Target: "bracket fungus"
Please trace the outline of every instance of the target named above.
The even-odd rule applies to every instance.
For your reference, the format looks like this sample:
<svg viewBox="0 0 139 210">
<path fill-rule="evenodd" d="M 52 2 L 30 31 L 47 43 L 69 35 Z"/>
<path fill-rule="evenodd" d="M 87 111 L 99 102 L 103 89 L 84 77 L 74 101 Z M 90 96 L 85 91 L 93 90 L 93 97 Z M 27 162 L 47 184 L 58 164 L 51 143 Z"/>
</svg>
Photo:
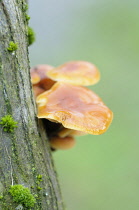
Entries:
<svg viewBox="0 0 139 210">
<path fill-rule="evenodd" d="M 75 146 L 75 141 L 74 137 L 70 136 L 68 136 L 63 138 L 59 137 L 55 137 L 51 138 L 50 143 L 51 147 L 54 149 L 59 149 L 64 150 L 69 149 Z"/>
<path fill-rule="evenodd" d="M 31 76 L 31 82 L 33 86 L 33 89 L 35 97 L 45 91 L 50 89 L 53 85 L 56 82 L 52 80 L 47 76 L 48 69 L 49 70 L 55 68 L 49 65 L 43 64 L 45 65 L 39 65 L 32 68 L 31 68 L 30 72 Z"/>
<path fill-rule="evenodd" d="M 112 121 L 113 115 L 112 111 L 104 104 L 100 97 L 96 95 L 93 91 L 83 86 L 94 84 L 100 79 L 100 74 L 96 67 L 92 64 L 88 62 L 82 61 L 74 61 L 63 64 L 62 66 L 56 68 L 46 65 L 41 65 L 31 71 L 31 77 L 33 77 L 33 73 L 37 73 L 41 79 L 37 83 L 33 84 L 33 87 L 41 88 L 34 94 L 38 95 L 36 99 L 38 110 L 38 118 L 45 119 L 54 124 L 58 124 L 58 129 L 55 130 L 55 125 L 54 128 L 54 134 L 48 136 L 50 140 L 50 144 L 52 149 L 67 149 L 72 147 L 75 145 L 75 141 L 74 136 L 79 135 L 89 134 L 98 135 L 103 134 L 108 128 Z M 49 84 L 49 80 L 50 82 L 50 87 Z"/>
<path fill-rule="evenodd" d="M 56 68 L 50 69 L 48 70 L 47 75 L 49 77 L 53 80 L 71 84 L 76 85 L 87 86 L 95 84 L 99 81 L 100 77 L 100 74 L 97 68 L 94 64 L 84 61 L 70 61 L 72 62 L 68 62 Z"/>
<path fill-rule="evenodd" d="M 38 107 L 38 118 L 45 118 L 50 120 L 54 122 L 60 123 L 66 128 L 74 130 L 80 131 L 91 134 L 97 135 L 101 134 L 105 132 L 109 126 L 112 120 L 112 113 L 110 109 L 106 107 L 102 101 L 95 93 L 88 89 L 84 87 L 79 86 L 75 86 L 68 84 L 57 82 L 50 90 L 46 91 L 38 96 L 36 100 Z"/>
</svg>

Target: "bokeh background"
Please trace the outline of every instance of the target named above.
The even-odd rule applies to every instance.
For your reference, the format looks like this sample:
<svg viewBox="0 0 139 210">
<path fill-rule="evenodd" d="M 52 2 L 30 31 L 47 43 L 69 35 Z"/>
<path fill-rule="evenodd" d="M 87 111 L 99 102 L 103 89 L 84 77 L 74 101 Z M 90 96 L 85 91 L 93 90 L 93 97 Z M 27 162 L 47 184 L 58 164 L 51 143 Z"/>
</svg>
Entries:
<svg viewBox="0 0 139 210">
<path fill-rule="evenodd" d="M 30 52 L 31 66 L 45 63 L 56 66 L 72 60 L 84 60 L 92 62 L 96 64 L 100 70 L 101 74 L 101 79 L 99 83 L 91 87 L 114 112 L 114 119 L 112 124 L 108 131 L 104 134 L 99 136 L 94 136 L 90 135 L 82 137 L 78 137 L 76 147 L 68 151 L 58 151 L 53 154 L 67 210 L 139 210 L 139 1 L 137 0 L 71 0 L 44 0 L 38 1 L 30 0 L 30 4 L 29 13 L 31 17 L 30 24 L 34 29 L 36 33 L 36 41 L 30 48 Z"/>
</svg>

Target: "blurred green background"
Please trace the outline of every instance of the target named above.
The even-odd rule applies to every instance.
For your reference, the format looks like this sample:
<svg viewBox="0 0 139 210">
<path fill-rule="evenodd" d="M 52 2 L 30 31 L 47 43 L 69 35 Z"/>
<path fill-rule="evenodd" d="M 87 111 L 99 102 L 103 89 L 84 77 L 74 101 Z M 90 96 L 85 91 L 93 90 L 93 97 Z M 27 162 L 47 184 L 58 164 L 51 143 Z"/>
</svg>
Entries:
<svg viewBox="0 0 139 210">
<path fill-rule="evenodd" d="M 58 151 L 53 154 L 67 210 L 139 210 L 139 1 L 135 0 L 111 1 L 113 0 L 61 0 L 57 1 L 51 0 L 44 0 L 38 1 L 30 0 L 30 5 L 29 12 L 31 16 L 30 24 L 36 32 L 36 42 L 30 48 L 30 52 L 31 66 L 45 63 L 56 66 L 72 60 L 84 60 L 92 62 L 96 64 L 100 70 L 101 74 L 101 79 L 99 83 L 91 87 L 103 100 L 114 113 L 114 120 L 108 131 L 104 134 L 99 136 L 90 135 L 82 137 L 78 137 L 76 147 L 67 151 Z"/>
</svg>

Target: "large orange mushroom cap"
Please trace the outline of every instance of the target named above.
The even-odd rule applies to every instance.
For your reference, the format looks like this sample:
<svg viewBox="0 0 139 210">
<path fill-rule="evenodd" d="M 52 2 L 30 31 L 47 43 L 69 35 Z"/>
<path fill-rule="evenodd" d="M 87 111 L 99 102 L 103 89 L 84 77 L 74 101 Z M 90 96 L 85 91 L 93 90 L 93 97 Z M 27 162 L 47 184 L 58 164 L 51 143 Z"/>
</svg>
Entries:
<svg viewBox="0 0 139 210">
<path fill-rule="evenodd" d="M 97 68 L 94 64 L 84 61 L 70 61 L 72 62 L 68 62 L 56 68 L 52 69 L 50 69 L 47 73 L 48 77 L 49 77 L 53 80 L 71 84 L 75 85 L 79 85 L 84 86 L 92 85 L 98 82 L 100 78 L 100 74 Z"/>
<path fill-rule="evenodd" d="M 36 101 L 38 105 L 38 118 L 45 118 L 55 122 L 61 123 L 65 128 L 67 128 L 91 134 L 97 135 L 101 134 L 105 132 L 109 126 L 112 120 L 113 115 L 112 112 L 102 101 L 95 93 L 88 89 L 84 87 L 79 86 L 75 86 L 68 84 L 60 83 L 56 83 L 50 90 L 46 91 L 38 96 L 36 100 Z"/>
</svg>

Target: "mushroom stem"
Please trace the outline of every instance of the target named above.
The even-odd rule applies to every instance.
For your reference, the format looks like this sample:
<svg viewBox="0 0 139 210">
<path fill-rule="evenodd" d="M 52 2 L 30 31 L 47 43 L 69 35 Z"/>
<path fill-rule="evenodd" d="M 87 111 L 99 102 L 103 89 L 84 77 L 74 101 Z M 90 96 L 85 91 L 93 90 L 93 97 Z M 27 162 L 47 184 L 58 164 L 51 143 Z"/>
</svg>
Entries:
<svg viewBox="0 0 139 210">
<path fill-rule="evenodd" d="M 65 128 L 63 127 L 58 133 L 57 135 L 62 138 L 69 136 L 82 136 L 88 134 L 86 133 L 81 131 L 77 131 L 72 129 Z"/>
<path fill-rule="evenodd" d="M 58 132 L 58 134 L 57 135 L 62 138 L 69 136 L 72 136 L 69 134 L 72 134 L 73 130 L 66 128 L 62 128 L 62 130 Z"/>
<path fill-rule="evenodd" d="M 87 133 L 80 131 L 74 130 L 70 130 L 72 131 L 70 135 L 75 136 L 82 136 L 87 135 Z"/>
</svg>

